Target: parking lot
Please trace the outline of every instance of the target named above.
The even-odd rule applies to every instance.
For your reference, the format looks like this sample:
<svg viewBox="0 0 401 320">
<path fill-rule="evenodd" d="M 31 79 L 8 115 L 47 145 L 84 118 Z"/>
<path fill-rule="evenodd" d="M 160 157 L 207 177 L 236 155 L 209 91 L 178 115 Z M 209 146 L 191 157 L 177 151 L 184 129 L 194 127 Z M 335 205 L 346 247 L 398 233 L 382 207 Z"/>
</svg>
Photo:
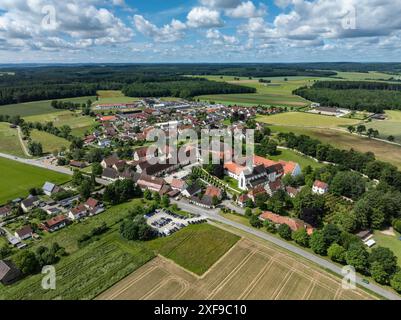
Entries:
<svg viewBox="0 0 401 320">
<path fill-rule="evenodd" d="M 190 224 L 194 224 L 206 222 L 206 219 L 202 217 L 186 218 L 168 211 L 166 210 L 156 210 L 155 212 L 147 215 L 145 217 L 147 220 L 148 225 L 157 230 L 160 236 L 167 236 L 189 225 Z"/>
</svg>

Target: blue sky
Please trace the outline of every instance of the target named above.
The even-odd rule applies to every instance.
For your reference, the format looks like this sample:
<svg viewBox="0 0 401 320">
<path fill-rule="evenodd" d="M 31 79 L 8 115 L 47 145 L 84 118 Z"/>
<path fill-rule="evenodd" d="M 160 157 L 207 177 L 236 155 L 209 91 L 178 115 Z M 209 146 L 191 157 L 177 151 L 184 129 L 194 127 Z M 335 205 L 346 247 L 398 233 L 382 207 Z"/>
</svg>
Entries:
<svg viewBox="0 0 401 320">
<path fill-rule="evenodd" d="M 316 61 L 399 61 L 401 56 L 401 7 L 391 0 L 174 0 L 163 1 L 155 0 L 0 0 L 0 63 L 47 62 L 73 63 L 78 62 L 293 62 Z"/>
</svg>

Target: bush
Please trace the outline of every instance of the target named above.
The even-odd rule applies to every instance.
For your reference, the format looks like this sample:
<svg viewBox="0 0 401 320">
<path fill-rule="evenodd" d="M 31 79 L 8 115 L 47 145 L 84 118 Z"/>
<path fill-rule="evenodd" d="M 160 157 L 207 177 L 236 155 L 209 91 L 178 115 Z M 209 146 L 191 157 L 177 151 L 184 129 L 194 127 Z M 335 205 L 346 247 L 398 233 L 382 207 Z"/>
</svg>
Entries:
<svg viewBox="0 0 401 320">
<path fill-rule="evenodd" d="M 266 220 L 265 222 L 264 220 L 264 226 L 268 232 L 273 233 L 273 234 L 277 232 L 277 230 L 276 226 L 272 223 L 270 221 Z"/>
<path fill-rule="evenodd" d="M 396 219 L 395 221 L 394 219 L 393 225 L 394 229 L 400 233 L 401 233 L 401 219 Z"/>
<path fill-rule="evenodd" d="M 292 233 L 292 239 L 298 244 L 304 247 L 309 247 L 309 244 L 310 238 L 307 232 L 304 228 L 302 228 L 298 230 Z"/>
<path fill-rule="evenodd" d="M 327 253 L 329 258 L 333 261 L 340 263 L 345 263 L 345 255 L 346 251 L 345 248 L 340 245 L 336 243 L 334 243 L 328 248 Z"/>
<path fill-rule="evenodd" d="M 254 215 L 250 215 L 252 216 L 250 217 L 249 221 L 251 225 L 252 226 L 256 228 L 261 228 L 263 225 L 262 221 L 260 220 L 258 216 Z"/>
<path fill-rule="evenodd" d="M 281 224 L 278 228 L 278 233 L 280 236 L 281 237 L 286 240 L 291 240 L 292 238 L 292 231 L 290 227 L 286 224 Z"/>
<path fill-rule="evenodd" d="M 125 239 L 133 241 L 136 240 L 145 241 L 153 239 L 155 237 L 155 233 L 153 229 L 147 224 L 145 218 L 142 216 L 136 216 L 133 220 L 129 219 L 123 222 L 120 228 L 120 233 Z"/>
<path fill-rule="evenodd" d="M 313 251 L 318 254 L 322 255 L 326 255 L 327 253 L 327 249 L 323 234 L 322 233 L 321 231 L 315 231 L 312 235 L 310 239 L 310 246 Z"/>
<path fill-rule="evenodd" d="M 390 281 L 390 283 L 393 289 L 397 291 L 399 293 L 401 293 L 401 271 L 398 271 L 392 278 Z"/>
</svg>

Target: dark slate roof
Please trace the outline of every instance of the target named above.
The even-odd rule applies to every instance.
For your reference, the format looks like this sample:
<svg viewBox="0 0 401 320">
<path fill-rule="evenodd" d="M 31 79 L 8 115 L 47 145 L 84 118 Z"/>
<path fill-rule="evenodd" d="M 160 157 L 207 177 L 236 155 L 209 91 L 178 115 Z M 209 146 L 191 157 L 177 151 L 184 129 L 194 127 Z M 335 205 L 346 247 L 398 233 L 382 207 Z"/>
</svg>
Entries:
<svg viewBox="0 0 401 320">
<path fill-rule="evenodd" d="M 104 177 L 112 179 L 117 179 L 119 175 L 117 171 L 111 168 L 107 168 L 103 170 L 102 177 Z"/>
<path fill-rule="evenodd" d="M 186 190 L 189 194 L 191 196 L 201 191 L 202 188 L 196 183 L 193 184 L 186 189 Z"/>
<path fill-rule="evenodd" d="M 22 201 L 22 203 L 25 207 L 29 207 L 33 206 L 34 203 L 38 201 L 39 201 L 39 197 L 37 196 L 32 196 Z"/>
<path fill-rule="evenodd" d="M 7 260 L 0 260 L 0 281 L 5 277 L 6 277 L 9 272 L 20 272 L 19 270 L 11 261 Z"/>
</svg>

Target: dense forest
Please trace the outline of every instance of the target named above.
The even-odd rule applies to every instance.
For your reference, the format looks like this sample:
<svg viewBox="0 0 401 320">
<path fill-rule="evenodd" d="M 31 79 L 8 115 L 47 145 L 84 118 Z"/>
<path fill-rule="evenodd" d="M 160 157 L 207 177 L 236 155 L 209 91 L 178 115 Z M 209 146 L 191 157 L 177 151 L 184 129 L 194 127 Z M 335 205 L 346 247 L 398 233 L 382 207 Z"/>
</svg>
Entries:
<svg viewBox="0 0 401 320">
<path fill-rule="evenodd" d="M 347 108 L 354 110 L 364 110 L 376 113 L 382 113 L 387 109 L 394 109 L 401 110 L 401 84 L 385 83 L 381 82 L 353 81 L 321 81 L 315 83 L 311 88 L 303 87 L 294 91 L 294 94 L 298 95 L 308 100 L 317 102 L 324 106 Z"/>
<path fill-rule="evenodd" d="M 165 97 L 169 96 L 183 98 L 190 98 L 198 95 L 213 94 L 251 93 L 255 93 L 257 89 L 248 87 L 229 84 L 228 83 L 209 81 L 202 79 L 198 79 L 188 79 L 184 81 L 150 82 L 146 83 L 135 83 L 128 85 L 123 88 L 123 92 L 126 96 L 137 97 Z"/>
</svg>

